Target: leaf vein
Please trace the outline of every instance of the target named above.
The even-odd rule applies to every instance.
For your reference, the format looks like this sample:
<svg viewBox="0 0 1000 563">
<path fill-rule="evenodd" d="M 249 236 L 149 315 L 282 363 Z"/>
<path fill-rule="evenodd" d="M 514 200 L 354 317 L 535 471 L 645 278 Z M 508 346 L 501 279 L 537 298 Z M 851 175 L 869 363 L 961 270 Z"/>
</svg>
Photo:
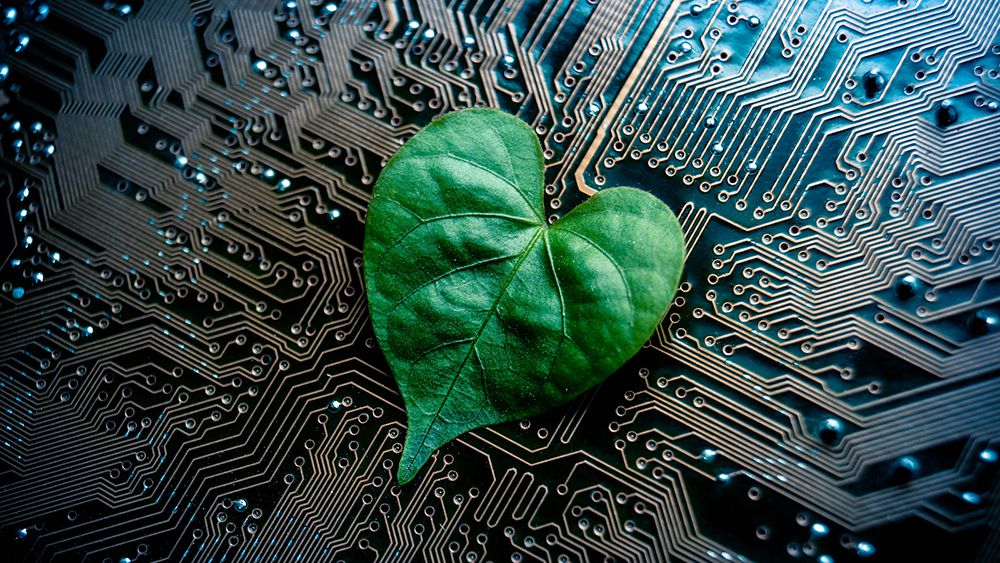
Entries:
<svg viewBox="0 0 1000 563">
<path fill-rule="evenodd" d="M 539 221 L 543 220 L 542 216 L 538 209 L 539 202 L 532 203 L 524 193 L 512 182 L 495 171 L 478 163 L 450 153 L 434 158 L 450 158 L 469 165 L 482 171 L 490 175 L 504 183 L 514 190 L 525 202 L 530 210 Z M 504 146 L 504 153 L 507 158 L 513 172 L 512 162 L 509 153 Z"/>
<path fill-rule="evenodd" d="M 627 302 L 629 306 L 629 318 L 634 320 L 634 307 L 630 288 L 624 270 L 613 257 L 609 254 L 595 242 L 587 236 L 568 228 L 562 228 L 561 231 L 568 233 L 577 237 L 584 241 L 594 248 L 600 253 L 613 265 L 619 276 L 626 292 Z"/>
<path fill-rule="evenodd" d="M 548 234 L 546 230 L 545 235 L 546 253 L 547 251 L 549 265 L 552 271 L 553 277 L 555 283 L 560 304 L 561 334 L 559 341 L 554 350 L 550 364 L 546 373 L 551 375 L 557 359 L 566 340 L 572 342 L 572 338 L 568 334 L 566 327 L 567 318 L 565 298 L 554 261 Z"/>
<path fill-rule="evenodd" d="M 489 219 L 494 218 L 508 220 L 512 222 L 522 223 L 533 226 L 537 226 L 537 223 L 526 218 L 501 213 L 479 212 L 465 212 L 453 214 L 442 215 L 424 219 L 418 217 L 418 223 L 410 228 L 384 248 L 382 252 L 382 257 L 404 241 L 404 239 L 413 234 L 421 228 L 445 220 L 475 217 Z M 385 260 L 381 260 L 374 272 L 379 272 L 390 262 Z M 416 216 L 416 214 L 404 207 L 407 211 Z"/>
<path fill-rule="evenodd" d="M 434 422 L 438 419 L 444 406 L 451 394 L 466 364 L 475 352 L 476 344 L 484 331 L 489 321 L 495 314 L 500 301 L 507 291 L 521 265 L 544 231 L 543 226 L 532 238 L 520 253 L 517 263 L 512 268 L 503 283 L 493 303 L 473 339 L 473 343 L 465 357 L 456 370 L 442 401 L 433 417 L 432 422 L 424 432 L 417 447 L 417 451 L 423 448 Z M 413 457 L 407 469 L 408 472 L 417 458 Z M 411 373 L 413 368 L 411 365 Z"/>
<path fill-rule="evenodd" d="M 398 307 L 402 306 L 407 300 L 422 289 L 456 273 L 474 268 L 485 264 L 507 260 L 513 258 L 518 257 L 519 253 L 509 254 L 482 259 L 472 263 L 460 265 L 437 276 L 429 280 L 410 290 L 407 294 L 402 297 L 387 311 L 386 316 L 387 319 L 391 317 Z"/>
</svg>

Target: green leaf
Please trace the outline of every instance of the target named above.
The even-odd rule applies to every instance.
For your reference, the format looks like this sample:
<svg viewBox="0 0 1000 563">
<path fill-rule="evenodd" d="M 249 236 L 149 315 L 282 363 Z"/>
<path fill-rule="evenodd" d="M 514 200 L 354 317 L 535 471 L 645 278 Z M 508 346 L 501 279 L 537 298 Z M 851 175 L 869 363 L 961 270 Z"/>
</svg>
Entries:
<svg viewBox="0 0 1000 563">
<path fill-rule="evenodd" d="M 684 253 L 682 232 L 672 211 L 656 197 L 638 189 L 622 187 L 601 190 L 550 226 L 546 223 L 543 196 L 543 162 L 540 145 L 533 131 L 517 118 L 495 109 L 472 109 L 449 113 L 428 125 L 405 144 L 387 164 L 377 182 L 368 212 L 364 249 L 366 285 L 375 334 L 399 385 L 408 416 L 408 429 L 398 473 L 400 484 L 410 481 L 435 449 L 472 428 L 532 416 L 569 400 L 602 381 L 639 350 L 665 315 L 679 282 Z"/>
</svg>

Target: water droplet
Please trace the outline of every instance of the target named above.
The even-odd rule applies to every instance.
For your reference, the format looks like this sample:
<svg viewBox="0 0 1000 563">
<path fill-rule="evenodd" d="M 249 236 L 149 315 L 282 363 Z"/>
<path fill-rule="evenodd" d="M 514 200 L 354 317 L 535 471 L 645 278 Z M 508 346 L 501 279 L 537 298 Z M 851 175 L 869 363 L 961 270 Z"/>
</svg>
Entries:
<svg viewBox="0 0 1000 563">
<path fill-rule="evenodd" d="M 982 499 L 978 494 L 971 492 L 966 492 L 961 495 L 961 497 L 966 503 L 977 505 L 981 503 Z"/>
<path fill-rule="evenodd" d="M 885 87 L 885 79 L 880 72 L 874 69 L 871 69 L 864 74 L 862 78 L 862 86 L 868 98 L 874 98 Z"/>
<path fill-rule="evenodd" d="M 233 505 L 235 509 L 239 512 L 244 512 L 247 508 L 248 504 L 245 499 L 240 498 L 233 501 Z"/>
<path fill-rule="evenodd" d="M 750 16 L 747 21 L 748 25 L 750 28 L 754 28 L 758 27 L 761 23 L 761 20 L 756 16 Z"/>
<path fill-rule="evenodd" d="M 902 456 L 897 462 L 892 475 L 894 481 L 898 483 L 905 483 L 910 481 L 920 472 L 920 464 L 918 460 L 912 456 Z"/>
<path fill-rule="evenodd" d="M 958 121 L 958 113 L 951 100 L 943 100 L 938 106 L 936 113 L 936 118 L 938 126 L 942 128 L 948 127 Z"/>
<path fill-rule="evenodd" d="M 895 284 L 894 290 L 898 298 L 902 300 L 906 300 L 910 299 L 916 295 L 920 286 L 919 280 L 914 276 L 910 274 L 906 274 L 898 279 Z"/>
<path fill-rule="evenodd" d="M 843 425 L 839 420 L 832 418 L 826 418 L 821 424 L 818 431 L 818 436 L 821 441 L 828 445 L 832 445 L 838 441 L 842 435 L 844 430 Z"/>
<path fill-rule="evenodd" d="M 975 336 L 983 336 L 995 330 L 1000 324 L 1000 318 L 993 312 L 984 309 L 976 312 L 969 321 L 969 331 Z"/>
<path fill-rule="evenodd" d="M 707 117 L 704 123 L 705 127 L 711 129 L 716 127 L 717 126 L 717 122 L 715 118 L 713 117 Z"/>
</svg>

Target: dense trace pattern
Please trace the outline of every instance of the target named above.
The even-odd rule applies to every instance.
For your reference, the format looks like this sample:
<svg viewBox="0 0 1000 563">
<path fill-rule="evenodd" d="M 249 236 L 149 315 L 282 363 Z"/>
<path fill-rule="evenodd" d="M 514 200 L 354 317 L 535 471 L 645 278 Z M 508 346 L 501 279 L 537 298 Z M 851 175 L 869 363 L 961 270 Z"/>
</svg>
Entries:
<svg viewBox="0 0 1000 563">
<path fill-rule="evenodd" d="M 0 555 L 6 561 L 745 561 L 997 561 L 1000 551 L 1000 0 L 377 0 L 3 0 L 0 19 Z M 441 449 L 412 483 L 399 488 L 394 479 L 406 422 L 395 385 L 372 336 L 361 273 L 365 209 L 380 168 L 406 138 L 443 111 L 475 105 L 498 106 L 531 124 L 543 143 L 551 220 L 604 186 L 633 185 L 653 192 L 675 210 L 685 231 L 689 259 L 676 302 L 648 346 L 597 390 L 548 415 L 474 432 Z"/>
</svg>

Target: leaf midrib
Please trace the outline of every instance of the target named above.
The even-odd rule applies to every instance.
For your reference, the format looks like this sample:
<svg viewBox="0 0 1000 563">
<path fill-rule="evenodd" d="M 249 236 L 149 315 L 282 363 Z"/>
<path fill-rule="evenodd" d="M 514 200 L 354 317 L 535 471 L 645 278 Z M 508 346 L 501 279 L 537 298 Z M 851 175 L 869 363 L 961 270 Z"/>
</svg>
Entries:
<svg viewBox="0 0 1000 563">
<path fill-rule="evenodd" d="M 597 250 L 604 258 L 608 260 L 618 273 L 628 297 L 627 301 L 631 309 L 633 305 L 631 301 L 631 289 L 628 284 L 624 271 L 620 264 L 599 245 L 586 236 L 557 222 L 551 226 L 544 223 L 537 224 L 537 231 L 519 254 L 507 256 L 517 256 L 517 260 L 504 280 L 495 298 L 474 337 L 462 340 L 469 343 L 469 350 L 456 370 L 442 401 L 434 414 L 417 447 L 417 453 L 424 447 L 435 422 L 439 417 L 468 361 L 476 351 L 476 346 L 488 323 L 497 312 L 500 301 L 506 294 L 509 287 L 524 261 L 541 238 L 545 240 L 549 263 L 555 277 L 559 296 L 562 321 L 559 349 L 568 337 L 565 325 L 565 304 L 562 290 L 555 267 L 548 241 L 548 233 L 557 229 L 580 239 Z M 419 456 L 414 456 L 406 468 L 408 473 Z M 411 366 L 411 375 L 413 370 L 415 366 Z"/>
<path fill-rule="evenodd" d="M 434 424 L 448 400 L 465 366 L 475 351 L 478 342 L 491 318 L 496 314 L 500 301 L 506 293 L 521 265 L 542 236 L 549 229 L 545 224 L 541 224 L 532 238 L 524 247 L 517 260 L 504 280 L 497 295 L 484 318 L 476 334 L 472 339 L 466 356 L 456 370 L 448 389 L 444 394 L 444 398 L 434 414 L 417 447 L 417 453 L 423 448 Z M 405 469 L 408 474 L 418 457 L 414 456 Z"/>
</svg>

